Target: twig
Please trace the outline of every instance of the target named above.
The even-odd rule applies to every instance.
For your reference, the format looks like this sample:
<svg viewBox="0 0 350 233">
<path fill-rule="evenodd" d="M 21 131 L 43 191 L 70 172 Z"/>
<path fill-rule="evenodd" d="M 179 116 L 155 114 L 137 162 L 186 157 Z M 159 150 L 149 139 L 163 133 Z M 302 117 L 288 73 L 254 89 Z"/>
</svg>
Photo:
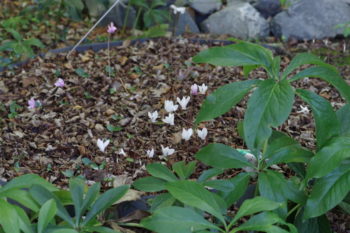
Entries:
<svg viewBox="0 0 350 233">
<path fill-rule="evenodd" d="M 68 53 L 66 57 L 68 58 L 66 59 L 68 59 L 72 52 L 83 42 L 86 38 L 96 27 L 107 15 L 120 1 L 121 0 L 116 0 L 114 3 L 100 18 L 89 30 L 80 40 Z"/>
</svg>

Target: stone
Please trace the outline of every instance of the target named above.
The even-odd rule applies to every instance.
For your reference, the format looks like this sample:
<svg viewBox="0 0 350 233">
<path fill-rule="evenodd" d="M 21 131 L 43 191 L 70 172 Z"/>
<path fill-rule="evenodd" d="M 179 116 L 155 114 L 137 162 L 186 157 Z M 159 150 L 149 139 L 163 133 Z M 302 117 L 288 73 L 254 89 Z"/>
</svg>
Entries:
<svg viewBox="0 0 350 233">
<path fill-rule="evenodd" d="M 271 24 L 271 28 L 272 32 L 275 36 L 284 38 L 285 39 L 291 38 L 312 40 L 310 39 L 321 39 L 342 34 L 343 29 L 335 27 L 339 24 L 350 22 L 350 6 L 346 1 L 348 0 L 301 0 L 292 4 L 287 10 L 280 13 L 275 16 Z"/>
<path fill-rule="evenodd" d="M 101 25 L 105 26 L 109 24 L 110 22 L 114 22 L 118 29 L 122 29 L 124 25 L 124 23 L 126 28 L 132 28 L 134 24 L 136 17 L 136 11 L 132 6 L 128 6 L 128 0 L 121 0 L 120 3 L 115 6 L 106 17 L 102 20 Z M 115 0 L 108 0 L 109 4 L 107 10 L 114 4 Z"/>
<path fill-rule="evenodd" d="M 196 11 L 201 14 L 209 14 L 215 11 L 220 9 L 222 5 L 221 0 L 194 0 L 190 1 L 190 6 Z"/>
<path fill-rule="evenodd" d="M 184 14 L 178 14 L 172 15 L 173 21 L 172 26 L 171 24 L 170 28 L 173 32 L 175 36 L 181 35 L 186 32 L 197 33 L 201 32 L 200 31 L 198 26 L 195 22 L 193 18 L 187 10 L 186 11 Z"/>
<path fill-rule="evenodd" d="M 206 20 L 202 22 L 201 26 L 203 31 L 208 32 L 214 34 L 226 34 L 243 39 L 247 39 L 250 38 L 254 39 L 269 36 L 269 26 L 268 22 L 264 19 L 254 7 L 248 3 L 243 3 L 239 3 L 233 4 L 213 14 Z"/>
<path fill-rule="evenodd" d="M 257 4 L 253 6 L 257 9 L 261 15 L 265 18 L 273 17 L 282 11 L 282 6 L 281 8 L 280 0 L 259 0 Z"/>
<path fill-rule="evenodd" d="M 86 7 L 87 5 L 88 12 L 90 17 L 94 17 L 96 18 L 100 16 L 107 10 L 105 5 L 100 1 L 96 0 L 84 0 Z"/>
</svg>

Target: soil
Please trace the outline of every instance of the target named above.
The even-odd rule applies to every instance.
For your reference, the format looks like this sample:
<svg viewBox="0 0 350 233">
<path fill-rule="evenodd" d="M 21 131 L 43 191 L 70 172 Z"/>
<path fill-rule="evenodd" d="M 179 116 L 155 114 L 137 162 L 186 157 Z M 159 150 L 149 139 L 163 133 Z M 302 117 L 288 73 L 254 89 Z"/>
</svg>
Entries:
<svg viewBox="0 0 350 233">
<path fill-rule="evenodd" d="M 82 175 L 91 181 L 101 181 L 108 185 L 105 181 L 114 176 L 125 176 L 132 180 L 147 175 L 145 165 L 154 162 L 160 162 L 170 165 L 179 160 L 193 161 L 195 152 L 209 143 L 223 143 L 235 148 L 246 148 L 236 129 L 238 122 L 243 119 L 246 106 L 246 99 L 240 102 L 234 109 L 212 121 L 200 123 L 199 128 L 206 127 L 209 131 L 206 139 L 202 140 L 195 133 L 188 142 L 181 139 L 182 128 L 192 128 L 194 120 L 206 95 L 225 84 L 246 79 L 240 67 L 218 67 L 191 63 L 191 57 L 211 45 L 201 45 L 186 39 L 170 39 L 164 38 L 131 46 L 127 41 L 121 46 L 113 47 L 110 52 L 112 71 L 110 76 L 108 70 L 108 49 L 97 52 L 89 51 L 66 58 L 66 54 L 48 54 L 44 57 L 31 60 L 21 68 L 6 71 L 0 74 L 0 179 L 7 180 L 28 173 L 35 173 L 62 187 L 66 186 L 69 175 Z M 319 51 L 326 61 L 337 66 L 345 80 L 350 84 L 350 66 L 340 58 L 339 51 L 345 60 L 349 53 L 344 46 L 345 40 L 321 41 L 279 44 L 276 51 L 282 58 L 282 66 L 287 65 L 296 52 L 307 51 Z M 315 149 L 315 139 L 314 122 L 311 113 L 300 112 L 305 103 L 296 97 L 292 113 L 286 122 L 279 129 L 296 139 L 304 146 L 310 149 Z M 295 87 L 309 89 L 328 99 L 336 110 L 344 105 L 344 100 L 335 89 L 319 79 L 309 79 L 296 82 Z M 174 126 L 165 123 L 160 120 L 169 114 L 164 109 L 164 100 L 176 101 L 176 97 L 191 96 L 190 101 L 186 110 L 176 110 Z M 349 227 L 343 223 L 350 222 L 350 217 L 337 210 L 329 214 L 334 230 L 339 233 L 348 232 Z M 208 85 L 207 94 L 190 95 L 190 86 L 196 83 Z M 110 143 L 104 152 L 100 151 L 96 144 L 97 139 L 109 139 Z M 266 75 L 260 68 L 249 74 L 249 79 L 257 78 L 265 79 Z M 175 153 L 166 158 L 162 156 L 161 146 L 175 148 Z M 34 109 L 28 109 L 28 101 L 31 97 L 41 102 L 41 106 Z M 150 121 L 148 112 L 158 111 L 160 116 L 155 124 Z M 63 88 L 53 85 L 60 77 L 66 82 Z M 146 150 L 155 149 L 155 155 L 152 159 L 147 156 Z M 18 107 L 11 117 L 10 107 L 15 102 Z M 198 173 L 205 166 L 199 165 Z"/>
</svg>

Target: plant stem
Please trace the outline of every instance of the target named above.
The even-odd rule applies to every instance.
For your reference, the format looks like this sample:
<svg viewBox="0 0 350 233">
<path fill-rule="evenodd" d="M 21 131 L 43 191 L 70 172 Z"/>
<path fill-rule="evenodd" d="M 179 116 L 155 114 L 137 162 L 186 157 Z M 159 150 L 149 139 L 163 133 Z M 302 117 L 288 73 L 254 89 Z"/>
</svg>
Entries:
<svg viewBox="0 0 350 233">
<path fill-rule="evenodd" d="M 287 217 L 300 207 L 300 204 L 298 204 L 292 208 L 287 214 Z"/>
<path fill-rule="evenodd" d="M 108 46 L 107 44 L 108 48 L 108 52 L 107 50 L 108 56 L 108 78 L 110 78 L 111 74 L 111 69 L 110 54 L 110 33 L 108 36 Z"/>
</svg>

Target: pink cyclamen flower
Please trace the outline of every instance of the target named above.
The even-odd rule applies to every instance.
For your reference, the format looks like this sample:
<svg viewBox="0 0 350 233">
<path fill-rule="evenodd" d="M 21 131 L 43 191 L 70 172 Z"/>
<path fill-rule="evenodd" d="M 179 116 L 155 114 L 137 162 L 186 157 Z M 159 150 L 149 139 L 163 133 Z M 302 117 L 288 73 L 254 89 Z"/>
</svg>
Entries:
<svg viewBox="0 0 350 233">
<path fill-rule="evenodd" d="M 193 95 L 197 95 L 198 93 L 198 85 L 197 84 L 193 84 L 192 86 L 191 84 L 191 94 Z"/>
<path fill-rule="evenodd" d="M 63 79 L 59 78 L 55 83 L 54 85 L 57 87 L 64 87 L 65 85 L 65 83 Z"/>
<path fill-rule="evenodd" d="M 35 109 L 35 108 L 40 106 L 41 102 L 40 104 L 40 101 L 36 101 L 33 96 L 29 101 L 28 99 L 28 109 Z"/>
<path fill-rule="evenodd" d="M 117 29 L 114 25 L 114 24 L 112 21 L 108 26 L 107 31 L 109 34 L 113 34 Z"/>
</svg>

